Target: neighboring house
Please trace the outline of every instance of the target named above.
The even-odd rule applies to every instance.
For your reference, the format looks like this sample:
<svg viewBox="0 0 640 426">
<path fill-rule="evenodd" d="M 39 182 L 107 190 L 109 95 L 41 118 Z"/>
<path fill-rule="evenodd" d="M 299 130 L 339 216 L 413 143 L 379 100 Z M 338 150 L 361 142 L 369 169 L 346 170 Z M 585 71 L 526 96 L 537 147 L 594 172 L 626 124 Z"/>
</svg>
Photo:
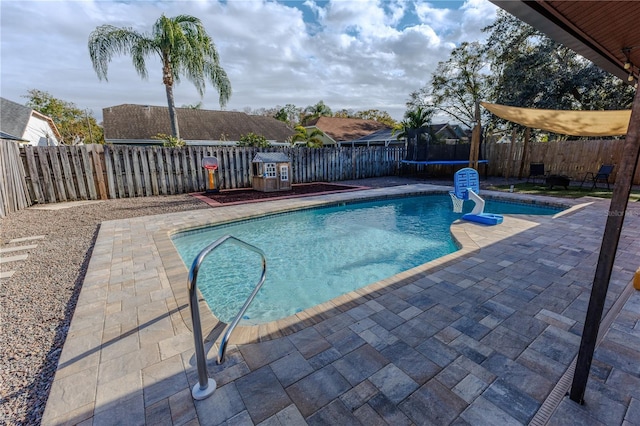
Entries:
<svg viewBox="0 0 640 426">
<path fill-rule="evenodd" d="M 296 132 L 284 123 L 271 117 L 249 115 L 244 112 L 194 109 L 188 108 L 177 108 L 177 113 L 180 136 L 188 145 L 234 145 L 242 136 L 252 132 L 265 137 L 271 144 L 285 144 Z M 159 134 L 171 135 L 171 129 L 168 111 L 168 107 L 125 104 L 103 108 L 103 123 L 105 142 L 113 144 L 146 145 L 160 145 L 162 141 L 152 138 Z"/>
<path fill-rule="evenodd" d="M 327 117 L 323 116 L 312 121 L 304 127 L 309 131 L 316 129 L 321 131 L 325 134 L 320 137 L 325 145 L 340 145 L 352 146 L 351 141 L 370 135 L 375 132 L 385 129 L 389 129 L 385 124 L 372 120 L 368 120 L 352 118 Z"/>
<path fill-rule="evenodd" d="M 3 139 L 13 140 L 21 142 L 26 142 L 34 146 L 52 146 L 59 145 L 62 138 L 52 119 L 30 108 L 4 98 L 0 98 L 0 131 Z"/>
<path fill-rule="evenodd" d="M 383 129 L 351 141 L 344 142 L 340 142 L 340 146 L 349 146 L 353 147 L 364 146 L 386 146 L 384 147 L 393 146 L 405 146 L 406 142 L 404 138 L 398 140 L 397 135 L 393 133 L 393 129 L 387 128 Z"/>
<path fill-rule="evenodd" d="M 469 143 L 471 138 L 471 130 L 466 130 L 459 125 L 455 124 L 443 123 L 445 124 L 431 124 L 432 130 L 438 140 L 444 142 L 448 144 L 463 143 Z"/>
</svg>

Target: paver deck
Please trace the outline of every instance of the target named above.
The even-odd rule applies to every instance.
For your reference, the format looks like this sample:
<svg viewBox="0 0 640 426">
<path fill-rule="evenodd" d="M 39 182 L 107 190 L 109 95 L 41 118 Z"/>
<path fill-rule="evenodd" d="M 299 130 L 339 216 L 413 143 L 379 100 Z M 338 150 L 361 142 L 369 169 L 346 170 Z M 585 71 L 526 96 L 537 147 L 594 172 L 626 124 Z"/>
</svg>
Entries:
<svg viewBox="0 0 640 426">
<path fill-rule="evenodd" d="M 505 216 L 503 225 L 492 227 L 466 222 L 454 223 L 452 233 L 463 246 L 462 250 L 275 323 L 241 329 L 232 337 L 225 364 L 215 365 L 216 347 L 208 341 L 209 374 L 219 387 L 209 399 L 193 401 L 190 392 L 197 379 L 186 287 L 188 271 L 169 239 L 172 232 L 275 212 L 353 199 L 421 192 L 443 192 L 450 188 L 420 184 L 253 204 L 107 222 L 101 226 L 45 411 L 43 424 L 261 424 L 265 425 L 330 424 L 526 424 L 532 421 L 576 357 L 609 201 L 586 198 L 570 202 L 572 209 L 555 216 Z M 551 417 L 550 424 L 639 424 L 640 412 L 640 293 L 626 291 L 637 267 L 640 248 L 640 206 L 630 206 L 609 289 L 605 314 L 622 294 L 630 296 L 619 312 L 611 312 L 612 324 L 597 349 L 584 407 L 563 399 Z M 203 327 L 208 335 L 218 323 L 202 304 Z M 519 198 L 518 194 L 499 194 L 503 197 Z"/>
</svg>

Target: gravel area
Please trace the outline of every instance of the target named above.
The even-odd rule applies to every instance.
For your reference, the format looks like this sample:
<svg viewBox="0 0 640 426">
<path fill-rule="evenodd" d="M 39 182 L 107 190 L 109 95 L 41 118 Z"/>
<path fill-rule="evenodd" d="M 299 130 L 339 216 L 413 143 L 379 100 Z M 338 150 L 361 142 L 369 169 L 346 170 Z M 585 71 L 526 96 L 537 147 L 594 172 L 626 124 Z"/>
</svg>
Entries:
<svg viewBox="0 0 640 426">
<path fill-rule="evenodd" d="M 110 220 L 208 208 L 206 204 L 188 195 L 141 198 L 103 201 L 54 210 L 26 209 L 0 219 L 0 248 L 5 249 L 19 246 L 38 245 L 26 250 L 0 253 L 0 259 L 28 254 L 28 259 L 8 262 L 0 265 L 0 271 L 15 271 L 13 276 L 0 280 L 0 424 L 21 425 L 40 424 L 58 361 L 101 222 Z M 13 239 L 44 235 L 44 239 L 9 243 Z M 64 204 L 50 205 L 58 207 Z"/>
</svg>

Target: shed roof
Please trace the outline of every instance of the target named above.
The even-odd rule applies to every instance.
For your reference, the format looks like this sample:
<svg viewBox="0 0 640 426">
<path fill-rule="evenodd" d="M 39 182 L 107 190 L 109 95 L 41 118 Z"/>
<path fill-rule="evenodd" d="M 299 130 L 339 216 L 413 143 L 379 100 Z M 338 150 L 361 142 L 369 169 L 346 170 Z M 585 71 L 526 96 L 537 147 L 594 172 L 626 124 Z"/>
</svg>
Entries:
<svg viewBox="0 0 640 426">
<path fill-rule="evenodd" d="M 257 152 L 252 161 L 254 163 L 273 163 L 290 162 L 289 157 L 285 153 L 281 152 Z"/>
<path fill-rule="evenodd" d="M 263 136 L 268 140 L 280 142 L 286 142 L 295 132 L 286 124 L 271 117 L 249 115 L 244 112 L 194 109 L 188 108 L 177 108 L 178 120 L 181 138 L 187 140 L 216 141 L 220 140 L 237 141 L 243 136 L 251 132 Z M 105 140 L 150 140 L 159 133 L 171 134 L 171 129 L 168 111 L 168 107 L 127 104 L 103 108 Z"/>
</svg>

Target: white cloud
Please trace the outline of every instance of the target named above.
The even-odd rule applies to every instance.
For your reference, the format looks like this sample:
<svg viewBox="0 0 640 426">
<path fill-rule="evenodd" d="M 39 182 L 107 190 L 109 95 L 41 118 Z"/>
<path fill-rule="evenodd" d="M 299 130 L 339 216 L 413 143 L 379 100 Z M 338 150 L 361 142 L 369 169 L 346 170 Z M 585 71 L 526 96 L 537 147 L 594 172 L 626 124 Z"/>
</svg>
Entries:
<svg viewBox="0 0 640 426">
<path fill-rule="evenodd" d="M 437 3 L 407 0 L 379 1 L 334 0 L 328 3 L 317 3 L 311 0 L 293 5 L 267 1 L 196 1 L 166 2 L 146 1 L 123 2 L 95 1 L 1 1 L 1 78 L 0 95 L 21 103 L 30 88 L 44 90 L 56 97 L 91 110 L 100 119 L 104 107 L 126 103 L 166 105 L 165 92 L 161 82 L 160 64 L 156 59 L 148 60 L 149 80 L 140 79 L 127 56 L 115 57 L 109 65 L 109 82 L 98 80 L 88 55 L 87 42 L 90 32 L 100 25 L 108 24 L 120 27 L 132 27 L 139 32 L 150 32 L 152 24 L 163 13 L 168 16 L 187 14 L 200 17 L 219 50 L 222 65 L 230 77 L 233 93 L 227 109 L 261 108 L 292 103 L 303 108 L 322 100 L 334 110 L 380 108 L 401 119 L 409 93 L 427 84 L 438 62 L 447 59 L 451 49 L 462 41 L 473 41 L 483 37 L 480 29 L 495 20 L 495 7 L 486 0 L 469 0 L 457 10 L 440 9 Z M 174 90 L 177 105 L 198 103 L 200 99 L 191 83 L 184 79 Z M 203 103 L 205 108 L 218 109 L 218 93 L 208 86 Z"/>
</svg>

